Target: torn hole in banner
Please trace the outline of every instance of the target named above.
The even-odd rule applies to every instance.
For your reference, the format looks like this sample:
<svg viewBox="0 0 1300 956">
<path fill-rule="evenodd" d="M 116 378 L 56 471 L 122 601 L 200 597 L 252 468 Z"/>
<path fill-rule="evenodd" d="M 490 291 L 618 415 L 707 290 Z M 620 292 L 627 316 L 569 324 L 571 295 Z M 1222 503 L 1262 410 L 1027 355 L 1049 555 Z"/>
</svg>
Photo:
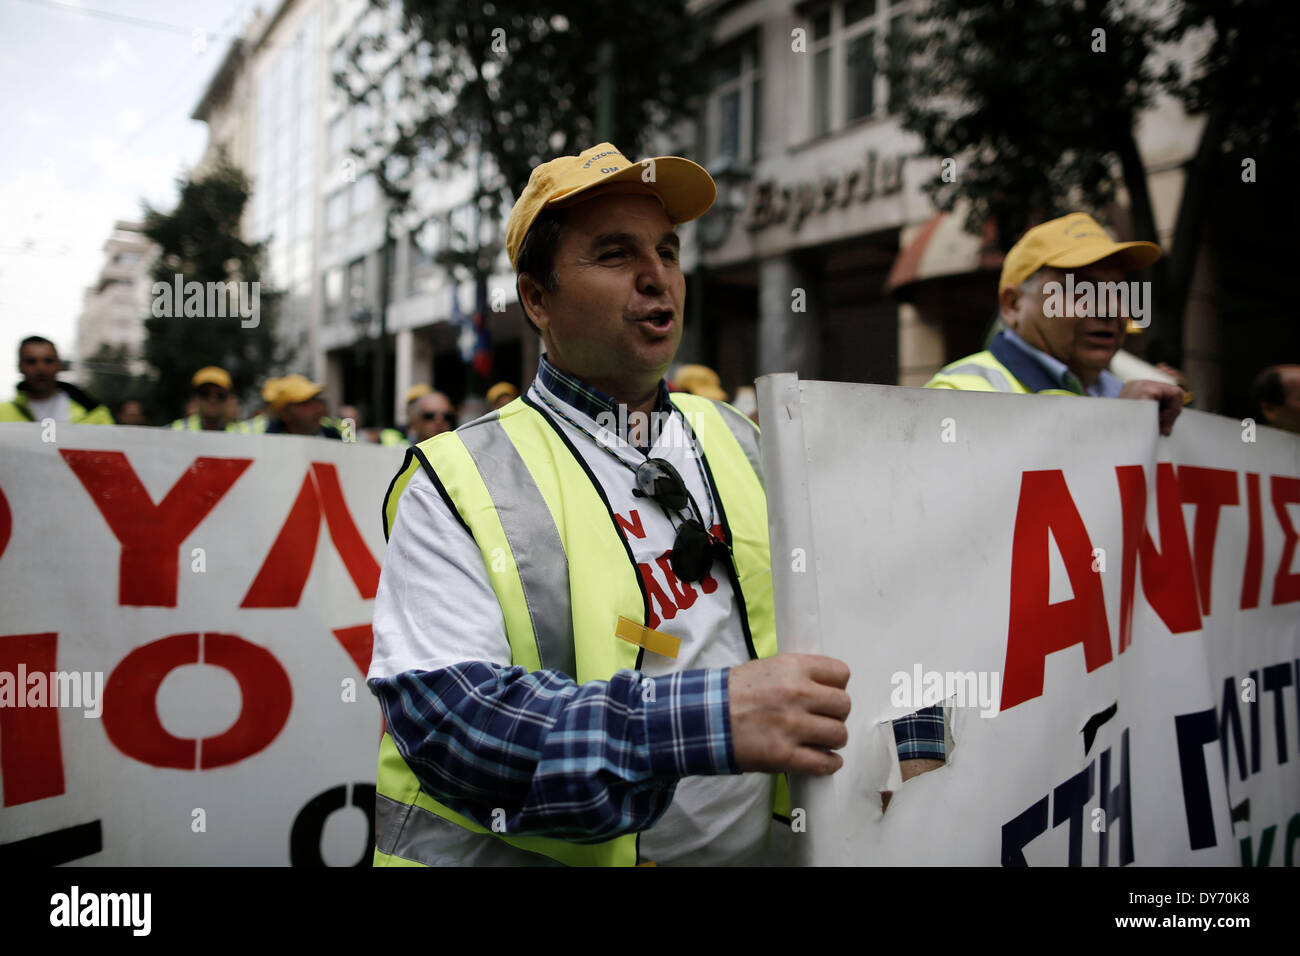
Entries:
<svg viewBox="0 0 1300 956">
<path fill-rule="evenodd" d="M 906 717 L 917 718 L 907 727 L 896 725 L 896 719 L 884 722 L 880 725 L 890 731 L 895 745 L 893 749 L 894 770 L 886 784 L 878 789 L 882 814 L 886 812 L 894 794 L 911 779 L 921 774 L 943 769 L 952 758 L 955 747 L 953 728 L 956 699 L 955 695 Z M 899 758 L 898 747 L 907 737 L 942 745 L 944 760 L 931 757 Z"/>
</svg>

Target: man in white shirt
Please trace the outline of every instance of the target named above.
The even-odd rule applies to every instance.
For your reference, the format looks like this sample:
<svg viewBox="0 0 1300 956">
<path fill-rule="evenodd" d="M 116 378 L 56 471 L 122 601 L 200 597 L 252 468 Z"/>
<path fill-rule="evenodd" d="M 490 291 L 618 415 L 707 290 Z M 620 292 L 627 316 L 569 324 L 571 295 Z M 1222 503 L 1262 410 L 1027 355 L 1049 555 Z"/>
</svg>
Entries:
<svg viewBox="0 0 1300 956">
<path fill-rule="evenodd" d="M 51 422 L 76 424 L 113 424 L 113 418 L 108 409 L 77 386 L 57 380 L 62 365 L 53 342 L 39 336 L 28 336 L 19 345 L 19 370 L 24 377 L 18 387 L 19 393 L 12 401 L 0 404 L 0 422 Z"/>
</svg>

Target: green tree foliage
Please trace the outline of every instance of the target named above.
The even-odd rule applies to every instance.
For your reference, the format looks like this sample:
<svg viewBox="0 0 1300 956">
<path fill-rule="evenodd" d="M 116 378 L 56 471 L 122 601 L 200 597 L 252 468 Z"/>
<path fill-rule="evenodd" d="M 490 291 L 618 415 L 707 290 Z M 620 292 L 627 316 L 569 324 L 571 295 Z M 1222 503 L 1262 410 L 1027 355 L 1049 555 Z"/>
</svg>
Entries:
<svg viewBox="0 0 1300 956">
<path fill-rule="evenodd" d="M 102 343 L 93 355 L 80 363 L 81 369 L 88 374 L 88 392 L 100 402 L 116 413 L 122 402 L 128 399 L 140 400 L 145 406 L 146 414 L 150 414 L 151 397 L 154 385 L 147 375 L 135 375 L 131 374 L 129 349 L 125 346 Z"/>
<path fill-rule="evenodd" d="M 210 365 L 222 366 L 231 376 L 235 395 L 242 399 L 254 393 L 271 369 L 283 366 L 287 358 L 275 335 L 278 295 L 261 285 L 262 243 L 246 243 L 241 237 L 240 224 L 250 193 L 248 179 L 222 156 L 212 168 L 195 178 L 178 180 L 179 202 L 169 215 L 144 206 L 144 234 L 160 247 L 152 273 L 154 280 L 173 287 L 178 273 L 184 282 L 259 282 L 259 312 L 256 325 L 247 328 L 239 316 L 185 316 L 176 302 L 172 317 L 153 315 L 146 320 L 145 359 L 155 372 L 150 404 L 150 416 L 179 417 L 191 393 L 190 380 L 197 369 Z"/>
<path fill-rule="evenodd" d="M 408 203 L 416 169 L 437 176 L 465 170 L 479 141 L 487 161 L 479 200 L 487 223 L 498 218 L 502 203 L 522 191 L 534 166 L 559 154 L 573 154 L 606 138 L 634 158 L 655 131 L 662 132 L 691 111 L 705 72 L 700 66 L 707 30 L 688 14 L 686 0 L 611 5 L 601 0 L 490 0 L 481 4 L 431 0 L 402 0 L 401 29 L 367 30 L 350 52 L 349 69 L 334 76 L 353 101 L 372 106 L 371 147 L 361 152 L 361 166 L 375 170 L 381 189 L 399 209 Z M 381 72 L 396 54 L 402 61 L 401 108 L 386 101 Z M 391 4 L 372 0 L 375 24 Z"/>
<path fill-rule="evenodd" d="M 1137 156 L 1133 133 L 1135 115 L 1151 103 L 1156 79 L 1148 62 L 1155 22 L 1133 4 L 1068 3 L 1040 0 L 972 3 L 967 0 L 932 0 L 923 4 L 895 62 L 893 82 L 902 85 L 898 101 L 904 127 L 921 135 L 927 153 L 958 160 L 956 182 L 931 181 L 926 188 L 939 205 L 949 209 L 960 195 L 970 199 L 973 223 L 993 219 L 1004 250 L 1031 224 L 1085 205 L 1099 210 L 1111 201 L 1130 170 L 1121 161 Z M 1134 224 L 1141 231 L 1151 224 Z"/>
<path fill-rule="evenodd" d="M 1207 116 L 1198 147 L 1190 160 L 1171 245 L 1152 271 L 1157 307 L 1156 332 L 1176 359 L 1193 267 L 1211 205 L 1226 185 L 1239 181 L 1242 153 L 1285 156 L 1295 143 L 1300 100 L 1293 58 L 1300 20 L 1267 0 L 1175 0 L 1160 4 L 1107 0 L 1002 0 L 974 3 L 969 0 L 926 0 L 894 54 L 891 75 L 905 128 L 919 134 L 926 154 L 957 159 L 956 182 L 943 182 L 939 169 L 925 188 L 941 207 L 949 210 L 960 196 L 971 204 L 970 226 L 992 219 L 1004 250 L 1031 224 L 1083 207 L 1104 213 L 1121 183 L 1127 191 L 1134 236 L 1156 240 L 1154 213 L 1134 133 L 1137 117 L 1162 91 L 1176 96 L 1189 111 Z"/>
</svg>

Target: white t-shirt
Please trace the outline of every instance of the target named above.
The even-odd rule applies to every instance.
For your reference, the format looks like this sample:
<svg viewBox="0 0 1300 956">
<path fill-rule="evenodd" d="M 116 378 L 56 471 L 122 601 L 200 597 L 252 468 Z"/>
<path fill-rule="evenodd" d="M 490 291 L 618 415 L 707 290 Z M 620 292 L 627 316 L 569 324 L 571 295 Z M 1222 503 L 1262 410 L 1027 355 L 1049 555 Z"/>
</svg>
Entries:
<svg viewBox="0 0 1300 956">
<path fill-rule="evenodd" d="M 426 474 L 417 469 L 401 498 L 389 542 L 374 608 L 374 649 L 368 678 L 386 678 L 408 670 L 433 670 L 474 659 L 509 666 L 511 655 L 502 615 L 479 548 L 454 516 Z M 676 528 L 658 505 L 633 495 L 634 473 L 598 447 L 592 437 L 564 421 L 547 407 L 542 395 L 593 434 L 600 434 L 598 423 L 557 399 L 535 380 L 528 393 L 564 431 L 605 492 L 638 564 L 647 565 L 667 603 L 651 587 L 649 627 L 682 639 L 676 660 L 646 651 L 641 672 L 653 677 L 696 668 L 729 668 L 749 660 L 736 599 L 724 564 L 715 561 L 709 577 L 697 584 L 669 583 L 657 560 L 671 550 Z M 656 824 L 641 834 L 640 855 L 658 863 L 719 865 L 753 863 L 765 847 L 771 819 L 771 776 L 762 774 L 685 777 L 679 781 L 671 804 Z M 672 462 L 708 521 L 710 500 L 691 443 L 684 437 L 681 415 L 673 414 L 648 454 Z M 446 863 L 537 863 L 538 859 L 484 834 L 472 841 L 461 827 L 448 827 Z M 620 457 L 635 466 L 648 457 L 606 431 Z"/>
<path fill-rule="evenodd" d="M 70 413 L 70 401 L 66 393 L 57 389 L 54 395 L 46 399 L 35 399 L 29 396 L 27 398 L 27 404 L 35 421 L 39 423 L 48 418 L 60 423 L 65 423 L 69 421 Z"/>
</svg>

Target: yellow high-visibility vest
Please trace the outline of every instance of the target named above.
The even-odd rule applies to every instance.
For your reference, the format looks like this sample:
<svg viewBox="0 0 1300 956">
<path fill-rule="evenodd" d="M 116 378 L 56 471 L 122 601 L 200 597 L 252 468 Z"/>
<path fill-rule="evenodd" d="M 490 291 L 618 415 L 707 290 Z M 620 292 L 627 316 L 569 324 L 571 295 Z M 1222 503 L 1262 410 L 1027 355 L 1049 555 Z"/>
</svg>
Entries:
<svg viewBox="0 0 1300 956">
<path fill-rule="evenodd" d="M 614 636 L 620 615 L 644 626 L 649 610 L 637 567 L 604 498 L 551 420 L 520 398 L 495 413 L 411 448 L 384 504 L 385 534 L 395 522 L 399 497 L 417 469 L 428 466 L 471 531 L 487 566 L 499 568 L 504 554 L 506 569 L 489 575 L 504 617 L 513 667 L 561 669 L 580 682 L 611 679 L 619 669 L 636 669 L 641 648 Z M 758 454 L 758 430 L 747 418 L 728 406 L 685 393 L 672 393 L 672 402 L 689 416 L 720 502 L 722 525 L 731 545 L 734 569 L 732 584 L 746 633 L 759 659 L 777 654 L 766 506 Z M 420 847 L 426 830 L 442 825 L 433 816 L 494 837 L 513 846 L 570 865 L 633 865 L 638 862 L 635 833 L 596 844 L 579 844 L 549 838 L 496 833 L 444 805 L 424 791 L 387 732 L 381 741 L 376 792 L 376 865 L 420 865 Z M 515 541 L 560 541 L 564 560 L 521 560 L 510 544 Z M 783 775 L 777 780 L 775 812 L 788 816 L 788 792 Z M 501 468 L 516 453 L 527 468 Z"/>
</svg>

